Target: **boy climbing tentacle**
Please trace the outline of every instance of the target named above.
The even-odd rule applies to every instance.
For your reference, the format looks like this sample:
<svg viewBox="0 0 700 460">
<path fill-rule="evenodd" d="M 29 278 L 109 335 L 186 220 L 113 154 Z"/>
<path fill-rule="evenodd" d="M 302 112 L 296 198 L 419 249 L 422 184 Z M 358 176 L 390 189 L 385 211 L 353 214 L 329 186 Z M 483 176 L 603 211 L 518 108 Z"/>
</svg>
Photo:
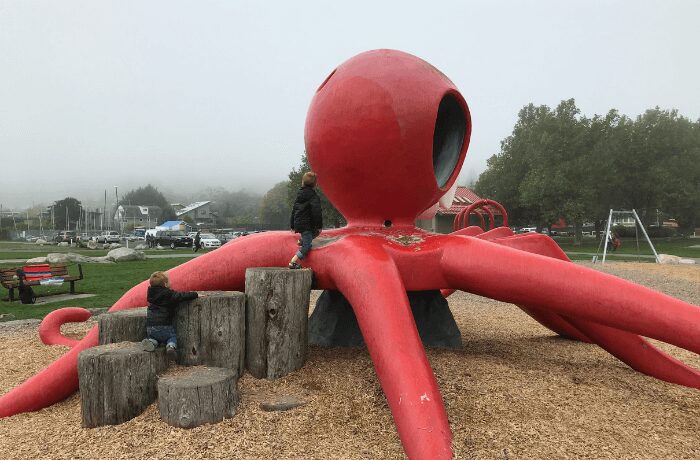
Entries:
<svg viewBox="0 0 700 460">
<path fill-rule="evenodd" d="M 166 343 L 166 353 L 169 359 L 173 361 L 177 359 L 177 338 L 173 320 L 177 306 L 182 302 L 198 298 L 198 292 L 180 292 L 170 289 L 168 275 L 164 272 L 159 271 L 153 273 L 149 279 L 150 285 L 147 292 L 147 299 L 149 304 L 147 310 L 147 338 L 142 341 L 142 345 L 145 351 L 154 351 L 159 344 Z"/>
<path fill-rule="evenodd" d="M 291 212 L 290 225 L 292 231 L 301 234 L 300 247 L 289 263 L 289 269 L 298 269 L 302 267 L 299 261 L 304 259 L 311 249 L 312 239 L 319 235 L 323 224 L 321 204 L 320 199 L 315 190 L 317 180 L 315 172 L 309 171 L 302 176 L 302 185 L 299 190 Z"/>
</svg>

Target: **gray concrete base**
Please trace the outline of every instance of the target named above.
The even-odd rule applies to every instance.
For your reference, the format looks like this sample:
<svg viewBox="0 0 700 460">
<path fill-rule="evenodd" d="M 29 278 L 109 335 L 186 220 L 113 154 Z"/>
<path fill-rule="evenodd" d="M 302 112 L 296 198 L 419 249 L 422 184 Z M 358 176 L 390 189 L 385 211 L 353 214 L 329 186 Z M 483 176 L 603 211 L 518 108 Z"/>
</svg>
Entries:
<svg viewBox="0 0 700 460">
<path fill-rule="evenodd" d="M 350 304 L 340 292 L 327 290 L 322 293 L 309 320 L 309 342 L 313 345 L 332 347 L 357 347 L 365 345 L 357 320 Z M 461 334 L 451 313 L 446 299 L 437 291 L 416 291 L 407 293 L 418 331 L 424 346 L 462 348 Z"/>
</svg>

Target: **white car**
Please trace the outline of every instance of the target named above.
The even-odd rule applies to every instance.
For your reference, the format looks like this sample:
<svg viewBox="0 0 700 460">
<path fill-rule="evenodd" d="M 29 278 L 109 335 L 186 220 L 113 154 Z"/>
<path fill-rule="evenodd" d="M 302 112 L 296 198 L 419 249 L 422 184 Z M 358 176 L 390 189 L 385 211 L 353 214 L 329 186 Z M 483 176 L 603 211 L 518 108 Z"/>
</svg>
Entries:
<svg viewBox="0 0 700 460">
<path fill-rule="evenodd" d="M 200 243 L 203 248 L 217 248 L 221 246 L 221 241 L 214 236 L 216 235 L 209 233 L 200 233 Z"/>
<path fill-rule="evenodd" d="M 115 231 L 105 231 L 95 239 L 99 243 L 118 243 L 121 241 L 121 237 L 119 233 Z"/>
</svg>

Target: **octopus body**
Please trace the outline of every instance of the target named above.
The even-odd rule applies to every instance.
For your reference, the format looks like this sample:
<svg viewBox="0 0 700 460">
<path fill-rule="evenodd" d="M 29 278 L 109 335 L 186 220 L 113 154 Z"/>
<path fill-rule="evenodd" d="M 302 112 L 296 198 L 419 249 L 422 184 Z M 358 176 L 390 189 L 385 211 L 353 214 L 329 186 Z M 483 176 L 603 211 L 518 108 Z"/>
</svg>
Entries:
<svg viewBox="0 0 700 460">
<path fill-rule="evenodd" d="M 451 434 L 441 395 L 414 323 L 406 292 L 441 289 L 445 295 L 456 289 L 515 304 L 540 323 L 561 335 L 597 344 L 638 371 L 666 381 L 700 389 L 700 373 L 651 345 L 647 336 L 700 354 L 700 307 L 603 273 L 573 264 L 551 238 L 538 234 L 515 235 L 505 226 L 486 231 L 471 226 L 446 235 L 427 232 L 414 226 L 414 219 L 432 207 L 452 188 L 468 150 L 472 122 L 466 102 L 453 83 L 430 64 L 412 55 L 392 50 L 375 50 L 358 55 L 337 67 L 316 91 L 307 116 L 305 140 L 310 163 L 318 175 L 320 186 L 349 222 L 345 228 L 322 231 L 304 264 L 315 273 L 315 289 L 339 290 L 352 306 L 408 458 L 425 459 L 452 458 Z M 169 270 L 172 287 L 179 290 L 244 290 L 245 270 L 250 267 L 285 266 L 297 247 L 297 236 L 288 232 L 265 232 L 233 240 L 217 250 Z M 96 327 L 78 343 L 61 342 L 59 327 L 69 317 L 80 321 L 80 314 L 73 309 L 50 314 L 42 325 L 44 342 L 74 345 L 68 353 L 0 399 L 0 417 L 43 408 L 67 397 L 77 389 L 77 354 L 98 343 Z M 127 291 L 109 311 L 146 306 L 146 281 Z"/>
</svg>

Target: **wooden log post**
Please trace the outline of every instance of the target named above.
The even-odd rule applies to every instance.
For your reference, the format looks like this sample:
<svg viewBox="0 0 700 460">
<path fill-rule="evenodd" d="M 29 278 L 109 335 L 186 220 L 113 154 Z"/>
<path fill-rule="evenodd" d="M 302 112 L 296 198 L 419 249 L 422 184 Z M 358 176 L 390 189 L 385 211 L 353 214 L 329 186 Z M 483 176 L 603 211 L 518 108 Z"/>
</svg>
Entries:
<svg viewBox="0 0 700 460">
<path fill-rule="evenodd" d="M 312 276 L 312 271 L 308 269 L 294 270 L 279 268 L 248 268 L 246 272 L 246 361 L 249 372 L 257 378 L 276 379 L 302 367 L 307 357 L 308 349 L 308 314 Z"/>
<path fill-rule="evenodd" d="M 132 342 L 138 342 L 146 338 L 146 320 L 147 308 L 135 308 L 98 315 L 99 344 L 102 345 L 127 341 Z"/>
<path fill-rule="evenodd" d="M 236 370 L 213 367 L 196 366 L 185 370 L 179 369 L 173 375 L 165 374 L 158 379 L 158 403 L 161 419 L 173 426 L 184 428 L 190 428 L 202 425 L 206 423 L 215 423 L 234 416 L 239 402 L 239 394 L 237 386 L 238 379 Z"/>
<path fill-rule="evenodd" d="M 239 377 L 244 372 L 245 345 L 245 294 L 241 292 L 227 291 L 202 292 L 197 299 L 184 303 L 178 307 L 176 315 L 176 326 L 178 346 L 178 360 L 180 364 L 188 366 L 199 365 L 234 369 Z"/>
<path fill-rule="evenodd" d="M 89 348 L 80 353 L 78 359 L 78 371 L 82 419 L 82 426 L 87 427 L 94 427 L 124 423 L 142 413 L 156 398 L 156 386 L 157 374 L 166 369 L 168 365 L 164 350 L 160 348 L 154 352 L 143 351 L 140 343 L 123 342 Z"/>
</svg>

